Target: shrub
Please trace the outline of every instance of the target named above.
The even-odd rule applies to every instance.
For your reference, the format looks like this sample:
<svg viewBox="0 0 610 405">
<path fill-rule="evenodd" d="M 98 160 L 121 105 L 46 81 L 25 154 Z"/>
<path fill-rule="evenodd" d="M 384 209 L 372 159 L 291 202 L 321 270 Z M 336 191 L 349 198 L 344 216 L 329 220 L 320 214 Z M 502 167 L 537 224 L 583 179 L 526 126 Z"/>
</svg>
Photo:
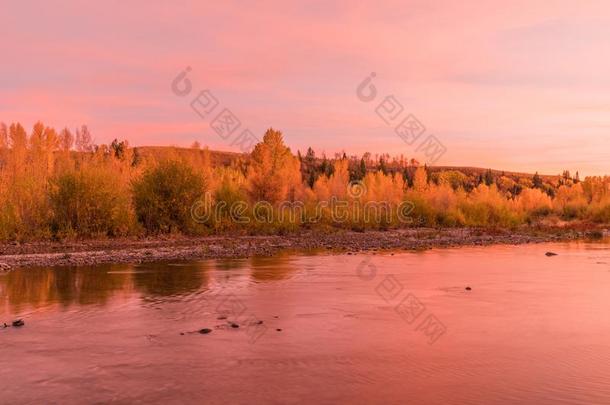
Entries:
<svg viewBox="0 0 610 405">
<path fill-rule="evenodd" d="M 6 201 L 0 201 L 0 240 L 11 240 L 15 239 L 19 232 L 17 219 L 15 213 L 14 207 L 10 202 Z"/>
<path fill-rule="evenodd" d="M 592 212 L 592 219 L 594 222 L 606 224 L 610 223 L 610 203 L 600 204 L 590 207 L 590 211 Z"/>
<path fill-rule="evenodd" d="M 95 169 L 85 168 L 60 174 L 51 181 L 50 199 L 52 214 L 52 229 L 56 235 L 65 236 L 73 235 L 86 236 L 116 236 L 128 234 L 133 227 L 133 218 L 128 191 L 124 189 L 115 173 L 107 168 L 99 167 Z"/>
<path fill-rule="evenodd" d="M 202 176 L 195 173 L 191 166 L 183 162 L 174 160 L 160 162 L 156 167 L 150 168 L 144 172 L 140 179 L 133 183 L 133 193 L 134 203 L 137 219 L 149 233 L 169 233 L 179 231 L 186 234 L 197 233 L 201 230 L 201 225 L 196 222 L 191 215 L 191 211 L 195 203 L 203 199 L 205 186 Z"/>
</svg>

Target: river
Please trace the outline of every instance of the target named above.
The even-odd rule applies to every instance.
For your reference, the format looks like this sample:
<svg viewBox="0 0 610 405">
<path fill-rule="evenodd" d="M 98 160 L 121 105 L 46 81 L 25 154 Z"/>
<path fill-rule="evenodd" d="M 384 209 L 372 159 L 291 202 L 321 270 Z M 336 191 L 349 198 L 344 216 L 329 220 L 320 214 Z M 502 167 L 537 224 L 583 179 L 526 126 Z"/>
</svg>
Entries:
<svg viewBox="0 0 610 405">
<path fill-rule="evenodd" d="M 610 244 L 575 242 L 518 246 L 467 247 L 416 252 L 383 252 L 347 255 L 324 252 L 291 252 L 271 257 L 174 263 L 19 269 L 0 276 L 0 324 L 22 318 L 25 326 L 0 328 L 0 403 L 262 403 L 295 404 L 299 403 L 536 404 L 610 403 Z M 546 257 L 546 251 L 556 252 L 558 256 Z"/>
</svg>

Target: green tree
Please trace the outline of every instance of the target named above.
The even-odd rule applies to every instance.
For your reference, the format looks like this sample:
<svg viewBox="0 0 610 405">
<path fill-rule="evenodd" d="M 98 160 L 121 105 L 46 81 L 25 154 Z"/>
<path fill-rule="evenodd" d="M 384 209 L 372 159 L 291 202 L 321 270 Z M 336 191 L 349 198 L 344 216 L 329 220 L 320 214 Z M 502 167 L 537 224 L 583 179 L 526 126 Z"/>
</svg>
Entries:
<svg viewBox="0 0 610 405">
<path fill-rule="evenodd" d="M 488 169 L 485 173 L 484 177 L 484 181 L 487 186 L 491 186 L 494 182 L 494 177 L 492 172 L 491 169 Z"/>
<path fill-rule="evenodd" d="M 162 161 L 158 166 L 146 170 L 140 179 L 136 180 L 133 185 L 134 204 L 137 218 L 147 231 L 153 233 L 165 233 L 179 231 L 186 234 L 197 232 L 198 226 L 191 214 L 191 209 L 196 202 L 203 199 L 205 190 L 204 178 L 195 172 L 191 166 L 178 160 Z"/>
<path fill-rule="evenodd" d="M 533 188 L 543 189 L 543 182 L 541 178 L 538 173 L 539 172 L 536 172 L 532 179 L 533 183 Z"/>
<path fill-rule="evenodd" d="M 126 153 L 128 149 L 128 142 L 125 140 L 120 142 L 115 138 L 111 144 L 111 148 L 115 157 L 116 158 L 120 160 L 124 160 L 126 156 Z"/>
</svg>

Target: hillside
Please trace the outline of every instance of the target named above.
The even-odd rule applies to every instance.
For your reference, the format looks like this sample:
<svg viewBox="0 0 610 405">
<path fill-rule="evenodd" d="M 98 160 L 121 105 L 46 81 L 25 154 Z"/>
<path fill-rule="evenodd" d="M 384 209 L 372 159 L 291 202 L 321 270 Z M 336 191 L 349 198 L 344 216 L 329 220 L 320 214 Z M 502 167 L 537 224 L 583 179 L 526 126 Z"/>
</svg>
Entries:
<svg viewBox="0 0 610 405">
<path fill-rule="evenodd" d="M 436 173 L 446 171 L 458 171 L 468 176 L 482 176 L 490 170 L 494 176 L 505 176 L 513 178 L 533 178 L 534 173 L 515 172 L 503 170 L 498 168 L 485 168 L 470 166 L 427 166 L 430 173 Z M 167 156 L 173 153 L 186 154 L 190 154 L 203 153 L 203 149 L 188 148 L 169 146 L 141 146 L 136 148 L 142 156 L 153 156 L 159 158 L 163 156 Z M 241 153 L 225 151 L 209 150 L 212 165 L 217 166 L 229 166 L 241 159 L 247 162 L 249 155 Z M 556 181 L 562 177 L 560 175 L 538 174 L 542 179 L 549 182 Z M 370 162 L 367 165 L 367 170 L 371 171 L 376 169 L 377 162 Z M 315 157 L 315 163 L 319 165 L 323 163 L 323 158 Z M 333 162 L 336 158 L 328 158 L 328 162 Z M 392 167 L 391 161 L 387 166 Z M 348 158 L 354 160 L 352 156 Z"/>
</svg>

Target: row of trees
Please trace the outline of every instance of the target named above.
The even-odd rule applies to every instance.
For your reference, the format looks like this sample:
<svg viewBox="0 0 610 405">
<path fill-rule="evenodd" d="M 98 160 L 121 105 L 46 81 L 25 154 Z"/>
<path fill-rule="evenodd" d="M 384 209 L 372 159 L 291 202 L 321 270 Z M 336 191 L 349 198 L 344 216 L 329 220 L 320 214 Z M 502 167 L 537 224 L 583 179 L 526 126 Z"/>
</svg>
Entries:
<svg viewBox="0 0 610 405">
<path fill-rule="evenodd" d="M 117 140 L 108 145 L 95 145 L 87 128 L 81 127 L 73 134 L 68 128 L 58 132 L 40 123 L 35 124 L 29 135 L 18 122 L 7 126 L 0 123 L 0 240 L 16 240 L 137 235 L 161 233 L 203 234 L 229 231 L 252 232 L 283 232 L 305 227 L 340 227 L 360 230 L 401 226 L 480 226 L 511 227 L 539 222 L 582 221 L 610 223 L 610 177 L 589 177 L 582 181 L 568 173 L 551 178 L 489 171 L 481 173 L 421 166 L 414 160 L 384 156 L 317 158 L 310 148 L 304 156 L 299 153 L 295 156 L 285 144 L 280 132 L 269 129 L 250 155 L 240 157 L 227 164 L 213 164 L 209 150 L 164 148 L 154 153 L 146 153 Z M 372 207 L 391 207 L 389 215 L 372 216 L 361 215 Z M 409 224 L 395 209 L 405 202 L 412 203 Z M 294 215 L 274 216 L 268 212 L 286 205 L 291 204 Z M 335 209 L 340 205 L 347 214 L 338 222 Z"/>
</svg>

